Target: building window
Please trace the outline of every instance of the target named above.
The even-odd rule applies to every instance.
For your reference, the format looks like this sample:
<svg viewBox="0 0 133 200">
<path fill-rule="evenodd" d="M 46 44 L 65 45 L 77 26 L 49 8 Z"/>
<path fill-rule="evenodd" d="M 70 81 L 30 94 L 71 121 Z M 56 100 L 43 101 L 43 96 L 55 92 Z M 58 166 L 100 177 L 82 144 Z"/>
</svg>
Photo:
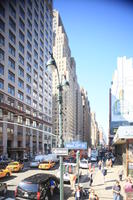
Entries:
<svg viewBox="0 0 133 200">
<path fill-rule="evenodd" d="M 15 89 L 12 85 L 8 84 L 8 93 L 14 96 L 15 94 Z"/>
<path fill-rule="evenodd" d="M 16 31 L 16 25 L 14 21 L 13 21 L 11 17 L 9 17 L 9 24 L 12 29 L 12 30 Z"/>
<path fill-rule="evenodd" d="M 38 40 L 38 34 L 34 28 L 34 35 L 36 40 Z"/>
<path fill-rule="evenodd" d="M 32 30 L 32 24 L 29 19 L 27 19 L 28 24 L 28 28 L 29 28 L 31 32 Z"/>
<path fill-rule="evenodd" d="M 34 99 L 33 101 L 33 107 L 36 108 L 37 108 L 37 103 Z"/>
<path fill-rule="evenodd" d="M 27 75 L 27 82 L 30 83 L 31 83 L 31 77 L 28 73 Z"/>
<path fill-rule="evenodd" d="M 0 62 L 0 75 L 4 75 L 4 67 Z"/>
<path fill-rule="evenodd" d="M 24 71 L 20 66 L 18 72 L 19 76 L 24 77 Z"/>
<path fill-rule="evenodd" d="M 22 116 L 18 116 L 18 123 L 21 123 L 22 125 L 23 121 Z"/>
<path fill-rule="evenodd" d="M 40 22 L 41 30 L 43 31 L 44 30 L 44 26 L 41 20 Z"/>
<path fill-rule="evenodd" d="M 19 61 L 23 66 L 24 64 L 24 59 L 19 53 Z"/>
<path fill-rule="evenodd" d="M 5 40 L 3 36 L 3 35 L 0 34 L 0 46 L 4 46 L 5 44 Z"/>
<path fill-rule="evenodd" d="M 9 52 L 11 55 L 15 57 L 15 48 L 11 45 L 9 43 Z"/>
<path fill-rule="evenodd" d="M 0 79 L 0 89 L 4 89 L 4 80 Z"/>
<path fill-rule="evenodd" d="M 40 45 L 43 49 L 44 48 L 44 44 L 42 40 L 40 40 Z"/>
<path fill-rule="evenodd" d="M 44 39 L 44 35 L 42 31 L 40 29 L 40 35 L 42 39 L 43 41 Z"/>
<path fill-rule="evenodd" d="M 35 8 L 38 10 L 39 9 L 38 4 L 36 0 L 34 0 Z"/>
<path fill-rule="evenodd" d="M 35 19 L 38 21 L 38 15 L 35 9 L 34 10 Z"/>
<path fill-rule="evenodd" d="M 0 3 L 0 15 L 4 17 L 5 17 L 5 9 Z"/>
<path fill-rule="evenodd" d="M 32 62 L 32 57 L 30 53 L 28 51 L 27 54 L 27 58 L 29 62 Z"/>
<path fill-rule="evenodd" d="M 18 84 L 19 88 L 24 89 L 24 81 L 20 79 L 18 79 Z"/>
<path fill-rule="evenodd" d="M 31 105 L 31 98 L 28 96 L 26 96 L 26 100 L 27 104 Z"/>
<path fill-rule="evenodd" d="M 27 71 L 30 72 L 31 72 L 31 66 L 28 62 L 27 64 Z"/>
<path fill-rule="evenodd" d="M 43 98 L 40 94 L 39 96 L 39 100 L 42 104 L 43 100 Z"/>
<path fill-rule="evenodd" d="M 37 83 L 34 79 L 33 86 L 36 90 L 37 88 Z"/>
<path fill-rule="evenodd" d="M 32 20 L 32 14 L 30 10 L 29 11 L 29 7 L 27 11 L 28 13 L 28 17 L 29 15 L 30 20 Z"/>
<path fill-rule="evenodd" d="M 3 61 L 5 56 L 4 52 L 1 48 L 0 50 L 0 61 Z"/>
<path fill-rule="evenodd" d="M 34 55 L 35 59 L 39 60 L 38 59 L 38 54 L 36 50 L 34 50 Z"/>
<path fill-rule="evenodd" d="M 28 50 L 32 51 L 32 47 L 31 43 L 27 40 L 27 44 Z"/>
<path fill-rule="evenodd" d="M 25 20 L 25 13 L 22 7 L 20 5 L 19 8 L 19 12 L 21 17 Z"/>
<path fill-rule="evenodd" d="M 19 25 L 24 32 L 25 28 L 25 25 L 23 21 L 22 22 L 21 18 L 19 18 Z"/>
<path fill-rule="evenodd" d="M 20 91 L 18 91 L 18 97 L 20 100 L 24 100 L 24 94 Z"/>
<path fill-rule="evenodd" d="M 24 34 L 19 30 L 19 37 L 24 43 L 25 38 Z"/>
<path fill-rule="evenodd" d="M 10 3 L 9 6 L 9 11 L 12 17 L 13 16 L 15 19 L 16 17 L 16 12 L 12 5 Z"/>
<path fill-rule="evenodd" d="M 30 119 L 26 118 L 26 125 L 29 126 L 30 126 Z"/>
<path fill-rule="evenodd" d="M 24 47 L 19 41 L 19 49 L 22 54 L 24 54 Z"/>
<path fill-rule="evenodd" d="M 37 50 L 38 48 L 38 44 L 34 38 L 34 46 Z"/>
<path fill-rule="evenodd" d="M 34 89 L 33 91 L 33 97 L 36 98 L 37 98 L 37 93 Z"/>
<path fill-rule="evenodd" d="M 0 18 L 0 30 L 4 32 L 5 30 L 5 24 Z"/>
<path fill-rule="evenodd" d="M 15 44 L 16 43 L 16 39 L 14 34 L 9 30 L 9 37 L 10 41 L 11 41 Z"/>
<path fill-rule="evenodd" d="M 8 79 L 13 82 L 15 82 L 15 74 L 10 71 L 8 71 Z"/>
<path fill-rule="evenodd" d="M 27 29 L 27 35 L 28 39 L 32 42 L 32 35 Z"/>
<path fill-rule="evenodd" d="M 34 60 L 34 66 L 37 70 L 38 68 L 38 62 L 37 64 L 36 60 Z"/>
<path fill-rule="evenodd" d="M 30 7 L 31 9 L 32 7 L 32 0 L 27 0 L 28 4 Z"/>
<path fill-rule="evenodd" d="M 43 58 L 43 52 L 41 48 L 40 49 L 40 54 Z"/>
<path fill-rule="evenodd" d="M 36 30 L 38 30 L 38 22 L 37 24 L 36 20 L 34 20 L 34 25 Z"/>
<path fill-rule="evenodd" d="M 43 66 L 43 61 L 40 57 L 40 65 Z"/>
<path fill-rule="evenodd" d="M 34 69 L 34 74 L 33 75 L 36 80 L 38 79 L 38 74 Z"/>
<path fill-rule="evenodd" d="M 25 0 L 20 0 L 21 5 L 25 8 Z"/>
<path fill-rule="evenodd" d="M 29 95 L 30 93 L 31 95 L 31 88 L 28 84 L 26 87 L 26 90 Z"/>
</svg>

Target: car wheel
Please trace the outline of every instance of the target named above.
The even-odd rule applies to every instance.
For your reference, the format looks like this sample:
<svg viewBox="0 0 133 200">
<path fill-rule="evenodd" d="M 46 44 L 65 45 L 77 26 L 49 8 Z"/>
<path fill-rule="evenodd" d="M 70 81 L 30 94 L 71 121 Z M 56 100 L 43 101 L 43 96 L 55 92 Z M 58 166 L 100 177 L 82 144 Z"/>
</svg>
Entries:
<svg viewBox="0 0 133 200">
<path fill-rule="evenodd" d="M 8 173 L 7 172 L 6 177 L 9 177 L 10 175 L 10 173 Z"/>
</svg>

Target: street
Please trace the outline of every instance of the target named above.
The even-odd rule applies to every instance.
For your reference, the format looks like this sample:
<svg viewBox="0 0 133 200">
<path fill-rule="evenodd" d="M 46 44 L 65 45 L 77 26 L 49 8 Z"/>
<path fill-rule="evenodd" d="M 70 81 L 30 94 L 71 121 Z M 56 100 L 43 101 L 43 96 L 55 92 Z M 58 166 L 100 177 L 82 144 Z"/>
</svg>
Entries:
<svg viewBox="0 0 133 200">
<path fill-rule="evenodd" d="M 118 179 L 117 171 L 120 166 L 114 166 L 113 168 L 109 168 L 108 171 L 107 175 L 105 179 L 105 184 L 103 181 L 103 177 L 101 171 L 100 172 L 96 166 L 95 168 L 95 172 L 94 172 L 92 188 L 94 189 L 100 200 L 109 200 L 113 199 L 112 187 L 116 179 Z M 3 182 L 7 183 L 8 187 L 8 191 L 6 197 L 14 198 L 14 192 L 16 188 L 16 187 L 20 181 L 29 176 L 33 175 L 37 173 L 41 173 L 56 174 L 58 170 L 58 166 L 55 166 L 53 169 L 49 170 L 30 169 L 29 167 L 25 167 L 23 171 L 18 173 L 12 173 L 12 176 L 8 178 L 5 178 L 1 179 L 1 182 Z M 71 191 L 71 187 L 70 184 L 64 184 L 64 199 L 67 200 L 74 200 L 74 193 L 72 189 Z M 82 170 L 82 175 L 80 178 L 80 184 L 83 188 L 87 188 L 89 187 L 88 180 L 88 170 L 84 169 L 79 169 Z M 122 188 L 121 192 L 122 196 L 124 196 L 123 185 L 125 182 L 126 181 L 122 181 L 121 184 L 121 188 Z M 53 199 L 59 199 L 59 197 L 57 197 Z"/>
</svg>

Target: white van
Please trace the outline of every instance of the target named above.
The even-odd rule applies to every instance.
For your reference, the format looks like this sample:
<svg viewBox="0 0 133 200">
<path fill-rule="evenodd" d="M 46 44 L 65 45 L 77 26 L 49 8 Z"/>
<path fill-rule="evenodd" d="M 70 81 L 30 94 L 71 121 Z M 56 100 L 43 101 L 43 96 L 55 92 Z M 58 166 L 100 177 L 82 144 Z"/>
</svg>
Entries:
<svg viewBox="0 0 133 200">
<path fill-rule="evenodd" d="M 60 162 L 59 161 L 59 159 L 57 155 L 55 154 L 50 154 L 46 155 L 44 159 L 46 159 L 48 161 L 54 161 L 56 163 Z"/>
<path fill-rule="evenodd" d="M 39 155 L 35 156 L 35 160 L 34 158 L 30 163 L 30 167 L 38 167 L 40 163 L 41 162 L 45 160 L 46 160 L 46 155 Z"/>
</svg>

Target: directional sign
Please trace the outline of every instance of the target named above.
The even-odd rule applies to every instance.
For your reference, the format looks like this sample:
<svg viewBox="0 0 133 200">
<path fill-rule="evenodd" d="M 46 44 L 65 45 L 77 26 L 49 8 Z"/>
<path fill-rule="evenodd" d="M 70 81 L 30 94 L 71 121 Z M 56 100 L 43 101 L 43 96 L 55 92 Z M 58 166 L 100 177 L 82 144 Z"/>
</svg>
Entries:
<svg viewBox="0 0 133 200">
<path fill-rule="evenodd" d="M 67 156 L 68 154 L 68 148 L 52 148 L 52 153 L 56 154 L 60 156 Z"/>
</svg>

